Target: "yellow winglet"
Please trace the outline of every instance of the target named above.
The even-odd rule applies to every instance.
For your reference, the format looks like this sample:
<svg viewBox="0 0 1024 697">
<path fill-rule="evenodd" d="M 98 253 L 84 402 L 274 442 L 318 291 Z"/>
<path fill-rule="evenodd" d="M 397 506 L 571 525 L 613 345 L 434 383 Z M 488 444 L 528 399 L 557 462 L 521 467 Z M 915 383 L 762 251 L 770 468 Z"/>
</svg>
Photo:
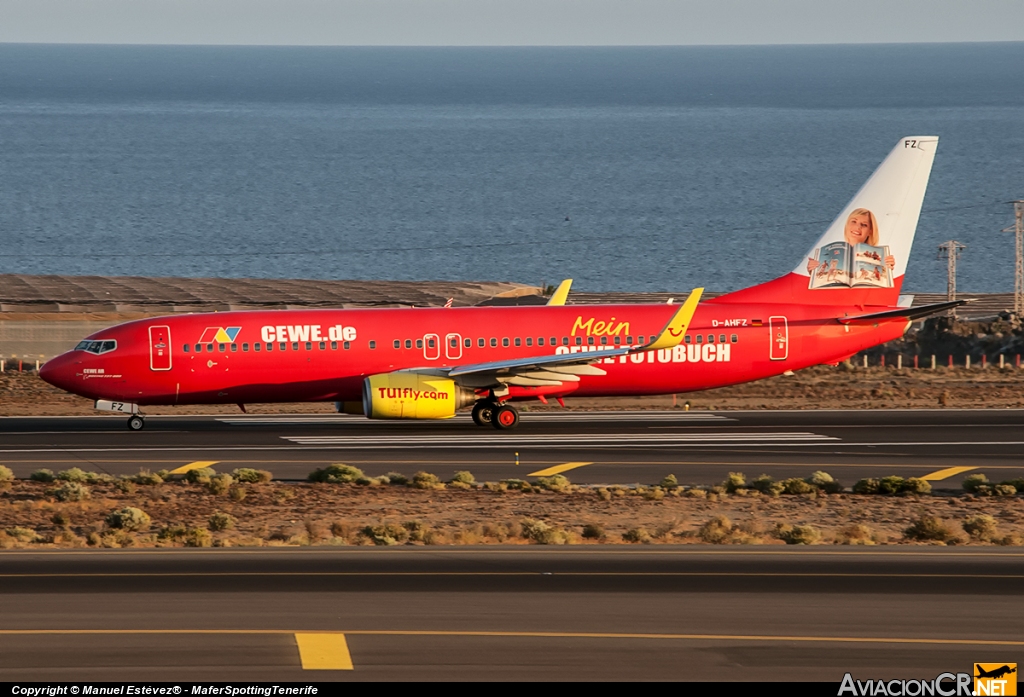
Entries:
<svg viewBox="0 0 1024 697">
<path fill-rule="evenodd" d="M 695 288 L 689 295 L 676 314 L 672 317 L 659 335 L 650 343 L 643 347 L 643 350 L 654 350 L 672 348 L 681 343 L 696 310 L 703 292 L 705 288 Z"/>
<path fill-rule="evenodd" d="M 545 305 L 552 306 L 560 306 L 565 305 L 573 280 L 571 279 L 564 279 L 559 285 L 549 300 Z"/>
</svg>

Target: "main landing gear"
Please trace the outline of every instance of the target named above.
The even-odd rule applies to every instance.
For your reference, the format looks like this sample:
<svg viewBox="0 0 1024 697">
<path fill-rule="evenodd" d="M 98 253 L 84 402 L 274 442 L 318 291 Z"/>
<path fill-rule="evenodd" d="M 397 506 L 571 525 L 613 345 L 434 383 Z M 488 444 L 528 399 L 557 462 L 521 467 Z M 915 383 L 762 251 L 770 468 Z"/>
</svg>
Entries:
<svg viewBox="0 0 1024 697">
<path fill-rule="evenodd" d="M 128 428 L 133 431 L 139 431 L 143 429 L 145 424 L 144 419 L 141 415 L 136 414 L 130 417 L 127 422 Z"/>
<path fill-rule="evenodd" d="M 489 424 L 499 430 L 505 430 L 513 428 L 519 423 L 519 415 L 517 409 L 510 404 L 500 404 L 490 400 L 482 400 L 477 402 L 473 409 L 472 414 L 473 421 L 479 426 Z"/>
</svg>

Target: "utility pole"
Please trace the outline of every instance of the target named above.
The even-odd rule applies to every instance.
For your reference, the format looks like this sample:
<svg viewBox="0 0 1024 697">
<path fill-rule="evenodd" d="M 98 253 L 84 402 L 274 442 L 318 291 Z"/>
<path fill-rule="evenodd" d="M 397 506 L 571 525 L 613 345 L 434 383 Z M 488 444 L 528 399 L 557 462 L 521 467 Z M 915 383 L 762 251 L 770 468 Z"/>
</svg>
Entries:
<svg viewBox="0 0 1024 697">
<path fill-rule="evenodd" d="M 1015 212 L 1015 226 L 1004 228 L 1002 232 L 1015 232 L 1015 281 L 1014 304 L 1014 314 L 1020 319 L 1024 314 L 1024 200 L 1013 200 Z"/>
<path fill-rule="evenodd" d="M 947 301 L 956 301 L 956 263 L 962 250 L 966 249 L 966 245 L 954 240 L 950 240 L 939 245 L 939 258 L 947 258 Z M 955 318 L 957 313 L 954 307 L 950 311 L 950 315 Z"/>
</svg>

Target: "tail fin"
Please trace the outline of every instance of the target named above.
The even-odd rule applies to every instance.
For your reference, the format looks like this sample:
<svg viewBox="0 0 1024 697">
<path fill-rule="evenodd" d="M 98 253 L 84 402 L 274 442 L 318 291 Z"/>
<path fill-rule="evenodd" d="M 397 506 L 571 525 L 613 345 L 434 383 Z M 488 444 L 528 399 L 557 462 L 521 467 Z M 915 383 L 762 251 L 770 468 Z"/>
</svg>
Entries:
<svg viewBox="0 0 1024 697">
<path fill-rule="evenodd" d="M 897 305 L 938 141 L 935 135 L 902 138 L 895 147 L 792 272 L 775 280 L 718 297 L 713 302 L 768 302 L 837 305 Z"/>
</svg>

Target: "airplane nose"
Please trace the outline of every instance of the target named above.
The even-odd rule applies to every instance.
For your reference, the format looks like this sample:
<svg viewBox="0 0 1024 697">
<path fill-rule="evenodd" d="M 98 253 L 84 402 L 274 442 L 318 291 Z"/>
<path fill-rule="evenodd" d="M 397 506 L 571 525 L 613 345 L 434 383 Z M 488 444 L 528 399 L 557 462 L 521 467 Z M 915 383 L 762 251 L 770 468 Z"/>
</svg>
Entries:
<svg viewBox="0 0 1024 697">
<path fill-rule="evenodd" d="M 63 354 L 48 361 L 40 367 L 39 373 L 39 377 L 46 382 L 61 389 L 68 390 L 66 386 L 70 381 L 68 380 L 69 360 L 67 354 Z"/>
</svg>

